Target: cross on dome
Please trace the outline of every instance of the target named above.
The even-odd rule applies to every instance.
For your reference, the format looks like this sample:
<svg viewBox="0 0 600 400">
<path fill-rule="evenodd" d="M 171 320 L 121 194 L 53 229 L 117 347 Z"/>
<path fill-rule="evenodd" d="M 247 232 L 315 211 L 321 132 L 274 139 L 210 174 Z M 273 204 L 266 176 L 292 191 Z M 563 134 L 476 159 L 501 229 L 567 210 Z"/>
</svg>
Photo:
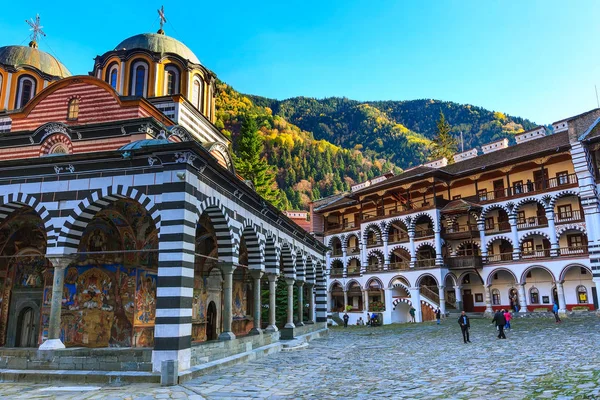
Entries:
<svg viewBox="0 0 600 400">
<path fill-rule="evenodd" d="M 37 41 L 38 35 L 44 36 L 45 37 L 46 35 L 42 29 L 43 27 L 40 23 L 40 19 L 39 14 L 36 14 L 36 16 L 35 21 L 32 17 L 30 20 L 25 20 L 26 23 L 31 27 L 30 31 L 32 31 L 31 36 L 31 42 L 29 43 L 30 47 L 37 48 Z"/>
<path fill-rule="evenodd" d="M 158 33 L 163 34 L 164 34 L 163 26 L 167 21 L 164 11 L 164 6 L 161 6 L 161 9 L 157 10 L 157 11 L 159 15 L 160 23 L 160 28 L 158 32 Z"/>
</svg>

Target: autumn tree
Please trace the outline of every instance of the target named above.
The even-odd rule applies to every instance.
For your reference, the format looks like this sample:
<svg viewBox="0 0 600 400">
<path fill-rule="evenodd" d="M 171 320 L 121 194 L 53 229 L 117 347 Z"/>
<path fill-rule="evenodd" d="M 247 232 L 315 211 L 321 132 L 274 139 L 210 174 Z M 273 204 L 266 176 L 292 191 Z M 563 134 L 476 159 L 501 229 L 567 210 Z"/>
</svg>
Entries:
<svg viewBox="0 0 600 400">
<path fill-rule="evenodd" d="M 451 126 L 446 120 L 443 112 L 440 110 L 440 117 L 436 125 L 436 136 L 434 137 L 429 158 L 431 160 L 437 160 L 446 157 L 449 163 L 453 163 L 453 155 L 458 151 L 458 140 L 451 135 Z"/>
</svg>

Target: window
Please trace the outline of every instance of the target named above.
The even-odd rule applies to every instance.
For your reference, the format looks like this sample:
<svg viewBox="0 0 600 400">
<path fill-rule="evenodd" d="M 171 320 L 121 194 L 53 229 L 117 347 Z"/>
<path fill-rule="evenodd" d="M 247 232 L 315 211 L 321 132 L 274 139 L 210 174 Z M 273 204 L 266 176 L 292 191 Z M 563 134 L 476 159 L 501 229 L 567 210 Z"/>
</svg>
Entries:
<svg viewBox="0 0 600 400">
<path fill-rule="evenodd" d="M 16 101 L 15 108 L 23 108 L 31 99 L 35 94 L 36 87 L 35 80 L 30 76 L 25 75 L 20 77 L 18 82 L 18 89 Z"/>
<path fill-rule="evenodd" d="M 523 241 L 522 247 L 522 251 L 523 255 L 531 255 L 534 253 L 534 249 L 533 245 L 534 245 L 533 239 L 531 239 Z"/>
<path fill-rule="evenodd" d="M 480 201 L 486 201 L 487 199 L 487 193 L 486 189 L 479 189 L 478 192 L 478 196 Z"/>
<path fill-rule="evenodd" d="M 572 218 L 572 207 L 569 203 L 568 205 L 564 205 L 558 206 L 558 211 L 559 219 L 568 219 Z"/>
<path fill-rule="evenodd" d="M 500 305 L 500 293 L 498 289 L 493 289 L 492 292 L 492 304 L 495 305 Z"/>
<path fill-rule="evenodd" d="M 113 89 L 117 90 L 118 78 L 118 72 L 119 68 L 117 64 L 113 63 L 108 67 L 106 75 L 106 82 L 110 84 L 110 85 Z"/>
<path fill-rule="evenodd" d="M 193 87 L 192 102 L 195 107 L 200 111 L 202 110 L 202 100 L 203 94 L 202 81 L 197 77 L 194 78 Z"/>
<path fill-rule="evenodd" d="M 68 111 L 67 120 L 76 120 L 78 119 L 79 109 L 79 100 L 78 98 L 74 98 L 69 101 L 68 106 Z"/>
<path fill-rule="evenodd" d="M 585 286 L 581 285 L 577 287 L 577 296 L 578 304 L 587 304 L 588 302 L 587 294 L 587 290 Z"/>
<path fill-rule="evenodd" d="M 523 181 L 521 180 L 513 182 L 513 186 L 514 194 L 519 194 L 523 193 Z"/>
<path fill-rule="evenodd" d="M 62 143 L 59 143 L 54 146 L 49 150 L 48 154 L 69 154 L 69 151 L 66 145 Z"/>
<path fill-rule="evenodd" d="M 456 200 L 461 199 L 461 195 L 456 195 L 451 198 L 454 200 Z"/>
<path fill-rule="evenodd" d="M 130 95 L 142 97 L 147 95 L 147 89 L 148 67 L 145 62 L 138 61 L 133 64 L 132 69 L 132 75 Z"/>
<path fill-rule="evenodd" d="M 171 65 L 170 65 L 165 68 L 165 88 L 164 90 L 166 95 L 170 95 L 175 94 L 179 92 L 179 72 L 177 68 Z"/>
<path fill-rule="evenodd" d="M 537 288 L 533 287 L 532 287 L 529 292 L 530 294 L 530 303 L 533 304 L 539 304 L 539 291 Z"/>
<path fill-rule="evenodd" d="M 567 239 L 568 247 L 571 249 L 576 249 L 584 247 L 584 239 L 582 234 L 573 234 L 571 235 L 567 235 Z"/>
<path fill-rule="evenodd" d="M 485 230 L 490 230 L 494 228 L 494 219 L 493 217 L 489 217 L 485 219 Z"/>
<path fill-rule="evenodd" d="M 518 211 L 517 216 L 517 224 L 524 224 L 525 222 L 525 212 L 523 211 Z"/>
<path fill-rule="evenodd" d="M 569 175 L 567 171 L 562 171 L 557 173 L 556 174 L 556 178 L 558 185 L 562 185 L 570 183 L 569 182 Z"/>
</svg>

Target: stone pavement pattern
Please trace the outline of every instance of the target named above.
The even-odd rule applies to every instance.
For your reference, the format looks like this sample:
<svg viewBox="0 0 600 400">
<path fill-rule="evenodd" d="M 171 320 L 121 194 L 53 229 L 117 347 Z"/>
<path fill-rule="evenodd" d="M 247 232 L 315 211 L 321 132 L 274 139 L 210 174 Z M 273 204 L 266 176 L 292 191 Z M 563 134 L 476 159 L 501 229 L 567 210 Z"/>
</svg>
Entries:
<svg viewBox="0 0 600 400">
<path fill-rule="evenodd" d="M 459 326 L 454 319 L 444 321 L 440 327 L 432 323 L 396 325 L 373 328 L 365 327 L 333 328 L 329 337 L 311 342 L 307 350 L 283 353 L 200 377 L 181 386 L 166 388 L 155 385 L 106 386 L 92 390 L 54 391 L 46 385 L 0 384 L 0 398 L 53 399 L 202 399 L 253 398 L 286 399 L 312 398 L 327 399 L 347 398 L 370 399 L 379 397 L 402 399 L 422 398 L 507 399 L 540 398 L 600 398 L 600 318 L 572 318 L 559 325 L 548 319 L 513 319 L 513 330 L 507 333 L 508 340 L 496 340 L 496 330 L 485 320 L 472 320 L 471 344 L 463 344 Z"/>
</svg>

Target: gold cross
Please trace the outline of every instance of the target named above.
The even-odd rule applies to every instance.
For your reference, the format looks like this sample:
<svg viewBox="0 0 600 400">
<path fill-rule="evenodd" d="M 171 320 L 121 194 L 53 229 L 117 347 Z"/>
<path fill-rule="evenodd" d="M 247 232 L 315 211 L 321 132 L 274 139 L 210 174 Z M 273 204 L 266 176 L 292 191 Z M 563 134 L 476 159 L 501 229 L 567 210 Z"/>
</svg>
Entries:
<svg viewBox="0 0 600 400">
<path fill-rule="evenodd" d="M 161 6 L 161 9 L 157 11 L 159 15 L 160 21 L 160 27 L 161 31 L 163 29 L 163 25 L 167 22 L 164 12 L 164 6 Z"/>
<path fill-rule="evenodd" d="M 31 27 L 30 31 L 32 31 L 31 36 L 31 38 L 33 42 L 37 42 L 38 35 L 44 36 L 45 38 L 46 34 L 45 34 L 42 29 L 44 27 L 40 25 L 40 19 L 39 14 L 36 14 L 36 16 L 35 21 L 32 17 L 31 20 L 25 20 L 26 23 Z"/>
</svg>

